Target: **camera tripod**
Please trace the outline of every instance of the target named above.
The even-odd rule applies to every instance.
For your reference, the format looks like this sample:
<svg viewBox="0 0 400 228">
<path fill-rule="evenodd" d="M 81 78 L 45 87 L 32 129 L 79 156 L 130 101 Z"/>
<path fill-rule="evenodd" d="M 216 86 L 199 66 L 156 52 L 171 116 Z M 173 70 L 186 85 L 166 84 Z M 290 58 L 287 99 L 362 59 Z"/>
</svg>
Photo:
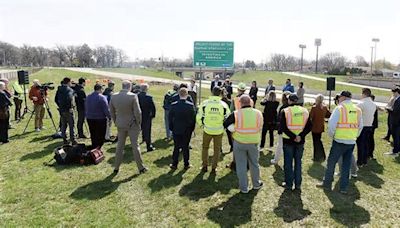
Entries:
<svg viewBox="0 0 400 228">
<path fill-rule="evenodd" d="M 27 105 L 27 96 L 25 83 L 23 84 L 24 94 L 24 98 L 25 106 L 23 112 L 19 121 L 21 121 L 21 120 L 25 115 L 26 114 L 29 112 L 33 113 L 33 111 L 30 111 Z"/>
<path fill-rule="evenodd" d="M 40 90 L 41 97 L 44 101 L 44 105 L 47 112 L 51 120 L 56 133 L 58 133 L 58 131 L 54 121 L 53 116 L 50 109 L 49 105 L 44 93 L 45 92 L 44 90 Z M 31 113 L 30 117 L 24 129 L 23 134 L 25 133 L 30 122 L 32 118 L 35 113 L 35 111 L 34 109 Z"/>
</svg>

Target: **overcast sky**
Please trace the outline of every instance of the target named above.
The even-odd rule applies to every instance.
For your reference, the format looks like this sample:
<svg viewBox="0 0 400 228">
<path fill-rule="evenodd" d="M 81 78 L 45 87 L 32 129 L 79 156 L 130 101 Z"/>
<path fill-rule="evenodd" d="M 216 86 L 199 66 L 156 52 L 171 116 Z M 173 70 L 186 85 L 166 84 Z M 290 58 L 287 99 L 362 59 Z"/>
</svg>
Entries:
<svg viewBox="0 0 400 228">
<path fill-rule="evenodd" d="M 377 37 L 381 40 L 377 49 L 377 59 L 385 59 L 400 64 L 400 0 L 333 0 L 329 1 L 319 0 L 249 0 L 242 1 L 224 0 L 116 0 L 112 1 L 90 0 L 0 0 L 0 40 L 19 46 L 25 44 L 53 47 L 57 44 L 74 45 L 86 43 L 92 47 L 108 44 L 124 49 L 132 60 L 136 58 L 158 57 L 162 54 L 168 57 L 187 58 L 193 51 L 193 41 L 231 41 L 235 42 L 235 61 L 240 62 L 248 58 L 262 63 L 273 53 L 282 53 L 300 56 L 299 43 L 307 44 L 304 57 L 311 60 L 315 58 L 314 38 L 322 38 L 321 54 L 334 51 L 340 52 L 351 59 L 360 54 L 369 62 L 373 37 Z"/>
</svg>

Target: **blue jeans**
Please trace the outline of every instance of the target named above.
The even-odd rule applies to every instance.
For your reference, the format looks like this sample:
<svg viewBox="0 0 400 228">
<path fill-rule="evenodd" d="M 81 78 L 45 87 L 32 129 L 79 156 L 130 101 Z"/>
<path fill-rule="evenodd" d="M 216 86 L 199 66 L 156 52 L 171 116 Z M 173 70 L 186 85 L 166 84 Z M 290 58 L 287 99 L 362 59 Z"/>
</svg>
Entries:
<svg viewBox="0 0 400 228">
<path fill-rule="evenodd" d="M 394 147 L 392 152 L 395 153 L 399 153 L 400 151 L 400 125 L 396 126 L 392 126 L 392 133 L 393 137 Z"/>
<path fill-rule="evenodd" d="M 169 114 L 169 110 L 165 110 L 164 108 L 164 121 L 165 125 L 166 135 L 167 138 L 171 138 L 172 137 L 172 133 L 169 129 L 169 118 L 168 120 Z"/>
<path fill-rule="evenodd" d="M 340 143 L 333 141 L 329 156 L 327 162 L 327 167 L 323 183 L 325 187 L 330 188 L 332 187 L 333 178 L 335 169 L 335 166 L 341 156 L 343 160 L 341 169 L 340 186 L 340 191 L 347 191 L 349 183 L 349 175 L 352 157 L 353 151 L 356 144 L 346 144 Z"/>
<path fill-rule="evenodd" d="M 285 144 L 283 145 L 284 157 L 284 168 L 285 178 L 286 188 L 287 188 L 291 189 L 293 185 L 293 181 L 294 179 L 295 188 L 300 188 L 302 180 L 302 159 L 304 148 L 304 144 L 294 145 Z M 293 167 L 293 160 L 294 162 L 294 170 Z"/>
</svg>

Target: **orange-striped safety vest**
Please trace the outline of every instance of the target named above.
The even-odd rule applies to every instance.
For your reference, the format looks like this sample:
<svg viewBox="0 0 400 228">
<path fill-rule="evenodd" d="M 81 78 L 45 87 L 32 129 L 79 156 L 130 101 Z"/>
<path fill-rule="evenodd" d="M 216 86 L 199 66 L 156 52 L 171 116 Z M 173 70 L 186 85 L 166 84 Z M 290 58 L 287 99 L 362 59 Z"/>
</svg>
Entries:
<svg viewBox="0 0 400 228">
<path fill-rule="evenodd" d="M 235 127 L 234 125 L 235 130 L 232 135 L 235 141 L 244 144 L 258 144 L 261 139 L 261 133 L 263 122 L 263 118 L 262 114 L 259 110 L 249 107 L 247 108 L 239 109 L 234 112 L 235 118 Z"/>
<path fill-rule="evenodd" d="M 309 114 L 306 108 L 300 106 L 294 105 L 296 106 L 291 106 L 284 109 L 284 110 L 286 121 L 287 128 L 293 133 L 298 136 L 303 130 L 304 129 L 309 117 Z M 289 139 L 289 135 L 288 137 L 284 132 L 282 136 L 284 138 L 285 138 Z"/>
<path fill-rule="evenodd" d="M 344 104 L 340 104 L 337 108 L 339 109 L 340 115 L 337 125 L 334 137 L 334 139 L 345 140 L 356 140 L 358 136 L 359 127 L 359 123 L 358 121 L 361 114 L 361 110 L 355 105 L 352 103 L 342 103 Z"/>
</svg>

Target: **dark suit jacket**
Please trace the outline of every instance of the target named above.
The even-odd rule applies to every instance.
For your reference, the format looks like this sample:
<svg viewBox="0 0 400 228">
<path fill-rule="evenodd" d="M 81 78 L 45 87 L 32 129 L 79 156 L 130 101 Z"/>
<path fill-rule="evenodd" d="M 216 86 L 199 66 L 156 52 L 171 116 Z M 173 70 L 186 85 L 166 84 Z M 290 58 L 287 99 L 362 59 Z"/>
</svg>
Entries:
<svg viewBox="0 0 400 228">
<path fill-rule="evenodd" d="M 215 85 L 215 81 L 212 81 L 211 84 L 211 88 L 210 86 L 211 92 L 215 86 L 217 86 L 221 87 L 222 85 L 222 81 L 218 81 L 217 85 Z"/>
<path fill-rule="evenodd" d="M 265 90 L 265 95 L 269 93 L 271 91 L 275 91 L 276 89 L 274 85 L 268 86 L 270 85 L 268 85 Z"/>
<path fill-rule="evenodd" d="M 193 107 L 193 103 L 190 102 L 186 100 L 179 100 L 179 101 L 172 103 L 170 111 L 168 116 L 169 120 L 169 128 L 173 133 L 175 135 L 182 135 L 191 134 L 195 127 L 195 112 Z"/>
<path fill-rule="evenodd" d="M 154 118 L 156 115 L 156 111 L 152 96 L 145 94 L 147 93 L 141 92 L 138 95 L 139 102 L 140 108 L 142 112 L 142 121 L 148 119 Z"/>
<path fill-rule="evenodd" d="M 392 126 L 399 126 L 400 124 L 400 97 L 398 97 L 394 103 L 393 107 L 393 111 L 391 115 L 391 122 Z"/>
</svg>

